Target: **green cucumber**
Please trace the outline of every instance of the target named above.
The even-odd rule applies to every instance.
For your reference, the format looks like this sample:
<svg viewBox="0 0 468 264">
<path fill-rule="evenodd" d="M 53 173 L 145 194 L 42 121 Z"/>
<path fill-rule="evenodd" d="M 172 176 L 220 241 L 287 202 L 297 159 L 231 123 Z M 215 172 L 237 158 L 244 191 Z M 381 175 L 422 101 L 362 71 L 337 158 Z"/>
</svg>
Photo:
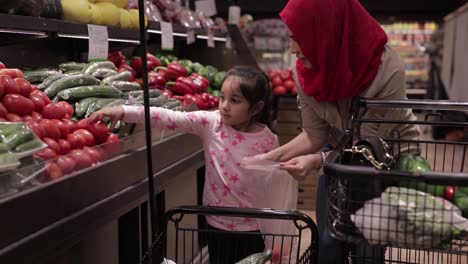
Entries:
<svg viewBox="0 0 468 264">
<path fill-rule="evenodd" d="M 12 154 L 8 152 L 0 154 L 0 164 L 3 165 L 8 164 L 15 163 L 17 162 L 17 158 Z"/>
<path fill-rule="evenodd" d="M 9 149 L 8 145 L 4 143 L 0 143 L 0 153 L 4 153 L 9 151 Z"/>
<path fill-rule="evenodd" d="M 141 90 L 141 86 L 137 83 L 125 81 L 116 81 L 112 82 L 112 87 L 116 88 L 123 92 L 139 90 Z"/>
<path fill-rule="evenodd" d="M 113 76 L 117 74 L 117 71 L 112 69 L 106 68 L 98 68 L 97 70 L 92 73 L 92 76 L 99 79 L 103 79 L 108 77 Z"/>
<path fill-rule="evenodd" d="M 127 95 L 126 99 L 131 97 L 132 98 L 139 99 L 143 100 L 144 91 L 140 90 L 136 91 L 131 91 L 127 93 L 128 97 Z M 155 98 L 160 96 L 162 91 L 154 89 L 156 90 L 149 90 L 149 94 L 150 98 Z"/>
<path fill-rule="evenodd" d="M 103 107 L 102 109 L 116 106 L 120 106 L 124 105 L 126 101 L 121 99 L 116 99 L 115 101 L 111 102 Z"/>
<path fill-rule="evenodd" d="M 91 85 L 96 85 L 100 83 L 101 82 L 97 79 L 89 75 L 85 74 L 80 74 L 78 75 L 73 75 L 65 77 L 60 80 L 53 83 L 44 91 L 49 98 L 53 98 L 55 96 L 60 92 L 66 89 L 75 87 Z"/>
<path fill-rule="evenodd" d="M 32 150 L 37 149 L 43 146 L 43 143 L 36 139 L 33 139 L 19 145 L 13 150 L 16 152 L 21 152 L 28 151 Z"/>
<path fill-rule="evenodd" d="M 152 106 L 158 107 L 162 106 L 169 101 L 169 99 L 167 95 L 162 95 L 156 98 L 149 98 L 149 105 Z M 144 103 L 143 99 L 137 101 L 137 104 L 139 104 L 143 105 Z"/>
<path fill-rule="evenodd" d="M 106 85 L 110 85 L 115 81 L 128 81 L 132 75 L 133 74 L 129 71 L 124 71 L 117 74 L 106 78 L 102 80 L 102 83 Z"/>
<path fill-rule="evenodd" d="M 24 129 L 26 129 L 24 125 L 20 124 L 5 124 L 7 125 L 2 125 L 0 128 L 0 133 L 4 138 L 9 136 L 11 134 L 17 133 Z"/>
<path fill-rule="evenodd" d="M 100 98 L 93 97 L 89 97 L 81 100 L 75 104 L 75 115 L 79 117 L 81 117 L 85 116 L 86 112 L 91 104 L 100 99 Z"/>
<path fill-rule="evenodd" d="M 117 69 L 113 63 L 109 61 L 101 61 L 97 62 L 93 62 L 89 63 L 82 69 L 82 73 L 87 74 L 91 74 L 100 68 L 106 68 L 110 69 L 117 70 Z"/>
<path fill-rule="evenodd" d="M 67 62 L 59 64 L 59 69 L 63 71 L 63 72 L 67 72 L 67 73 L 71 71 L 82 71 L 83 69 L 87 64 L 85 63 L 70 62 Z"/>
<path fill-rule="evenodd" d="M 89 105 L 89 106 L 86 112 L 85 118 L 86 117 L 87 117 L 94 113 L 94 112 L 98 111 L 103 108 L 107 105 L 114 102 L 115 101 L 120 99 L 105 98 L 94 101 L 92 104 Z"/>
<path fill-rule="evenodd" d="M 24 74 L 24 78 L 30 82 L 33 83 L 40 83 L 44 81 L 47 78 L 53 75 L 60 74 L 61 72 L 54 70 L 33 70 L 31 71 L 25 71 Z"/>
<path fill-rule="evenodd" d="M 10 149 L 15 149 L 16 147 L 17 146 L 34 138 L 34 135 L 32 131 L 28 129 L 24 129 L 9 135 L 4 138 L 4 142 L 7 144 Z"/>
<path fill-rule="evenodd" d="M 122 92 L 117 89 L 110 86 L 96 85 L 92 85 L 90 86 L 83 86 L 72 88 L 67 89 L 62 91 L 57 94 L 58 99 L 61 100 L 72 101 L 76 101 L 88 97 L 114 98 L 121 98 Z"/>
<path fill-rule="evenodd" d="M 56 81 L 57 81 L 65 77 L 65 75 L 63 74 L 55 74 L 57 75 L 53 75 L 46 78 L 42 83 L 37 86 L 39 90 L 44 90 L 50 86 L 50 85 Z"/>
<path fill-rule="evenodd" d="M 178 100 L 169 100 L 168 102 L 161 106 L 164 108 L 169 109 L 174 109 L 176 107 L 181 106 L 181 102 Z"/>
</svg>

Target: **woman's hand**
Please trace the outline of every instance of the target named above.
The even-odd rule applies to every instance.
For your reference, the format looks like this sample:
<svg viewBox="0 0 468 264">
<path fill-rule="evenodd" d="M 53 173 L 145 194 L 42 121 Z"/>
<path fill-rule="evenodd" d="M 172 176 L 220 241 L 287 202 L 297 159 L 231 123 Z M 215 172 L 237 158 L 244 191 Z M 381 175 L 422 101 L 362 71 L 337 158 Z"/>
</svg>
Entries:
<svg viewBox="0 0 468 264">
<path fill-rule="evenodd" d="M 112 131 L 115 127 L 115 126 L 118 121 L 123 119 L 124 115 L 124 111 L 123 107 L 119 106 L 115 106 L 117 107 L 111 107 L 102 109 L 94 113 L 89 117 L 89 121 L 87 122 L 91 123 L 96 122 L 103 119 L 103 118 L 108 117 L 110 121 L 110 125 L 109 129 Z"/>
<path fill-rule="evenodd" d="M 310 154 L 296 157 L 286 162 L 280 164 L 280 169 L 287 171 L 291 175 L 297 180 L 302 180 L 306 178 L 310 174 L 318 171 L 322 164 L 322 159 L 320 154 Z"/>
</svg>

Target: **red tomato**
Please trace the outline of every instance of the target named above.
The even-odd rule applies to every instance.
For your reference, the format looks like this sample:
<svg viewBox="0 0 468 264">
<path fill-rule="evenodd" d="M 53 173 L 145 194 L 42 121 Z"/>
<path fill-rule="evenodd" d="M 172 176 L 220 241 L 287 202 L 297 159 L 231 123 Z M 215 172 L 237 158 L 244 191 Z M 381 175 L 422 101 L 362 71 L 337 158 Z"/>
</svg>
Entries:
<svg viewBox="0 0 468 264">
<path fill-rule="evenodd" d="M 164 95 L 169 96 L 167 97 L 172 97 L 173 96 L 173 92 L 167 89 L 163 89 L 165 90 L 161 93 Z"/>
<path fill-rule="evenodd" d="M 71 149 L 79 149 L 83 147 L 81 137 L 75 134 L 69 134 L 66 136 L 66 140 L 70 143 Z"/>
<path fill-rule="evenodd" d="M 31 94 L 38 94 L 43 100 L 46 105 L 51 103 L 51 102 L 49 98 L 44 92 L 38 90 L 36 91 L 31 92 Z"/>
<path fill-rule="evenodd" d="M 39 90 L 37 86 L 35 85 L 31 85 L 31 92 L 36 91 L 38 91 Z"/>
<path fill-rule="evenodd" d="M 291 88 L 291 91 L 290 91 L 292 95 L 297 95 L 297 90 L 296 85 L 295 88 L 294 86 L 292 90 Z"/>
<path fill-rule="evenodd" d="M 109 131 L 105 123 L 101 121 L 97 121 L 88 125 L 88 129 L 95 137 L 98 141 L 98 142 L 102 142 L 106 139 L 109 134 Z"/>
<path fill-rule="evenodd" d="M 71 173 L 75 167 L 76 166 L 76 162 L 70 157 L 66 156 L 59 156 L 56 160 L 55 162 L 61 169 L 65 175 Z"/>
<path fill-rule="evenodd" d="M 8 69 L 0 69 L 0 74 L 2 74 L 10 76 L 12 78 L 24 78 L 23 72 L 18 69 L 10 68 Z"/>
<path fill-rule="evenodd" d="M 107 154 L 101 146 L 94 146 L 93 149 L 97 151 L 100 155 L 100 157 L 102 157 L 101 161 L 102 161 L 106 160 L 107 156 Z"/>
<path fill-rule="evenodd" d="M 29 115 L 25 115 L 27 116 L 23 116 L 23 120 L 24 122 L 31 121 L 35 121 L 33 117 Z"/>
<path fill-rule="evenodd" d="M 26 115 L 30 115 L 34 110 L 34 103 L 30 100 L 25 97 L 18 94 L 8 94 L 3 97 L 3 98 L 2 102 L 6 109 L 11 113 L 17 114 L 21 116 Z"/>
<path fill-rule="evenodd" d="M 44 118 L 53 119 L 64 119 L 67 113 L 63 106 L 59 103 L 52 103 L 45 106 L 44 107 L 41 113 Z"/>
<path fill-rule="evenodd" d="M 41 122 L 43 120 L 42 115 L 36 112 L 34 112 L 30 115 L 38 122 Z"/>
<path fill-rule="evenodd" d="M 0 69 L 5 69 L 6 68 L 4 64 L 1 62 L 0 63 Z"/>
<path fill-rule="evenodd" d="M 47 177 L 51 180 L 54 180 L 62 177 L 63 175 L 63 173 L 60 167 L 55 163 L 51 162 L 47 167 L 45 173 Z"/>
<path fill-rule="evenodd" d="M 85 146 L 91 146 L 95 145 L 95 138 L 93 134 L 89 131 L 85 129 L 79 129 L 73 132 L 73 134 L 75 134 L 85 139 Z"/>
<path fill-rule="evenodd" d="M 83 150 L 89 155 L 93 162 L 93 164 L 95 164 L 101 162 L 103 159 L 102 153 L 97 150 L 93 148 L 88 147 L 84 147 Z"/>
<path fill-rule="evenodd" d="M 9 113 L 8 114 L 7 113 L 5 117 L 8 121 L 13 122 L 21 122 L 23 121 L 21 117 L 15 114 Z"/>
<path fill-rule="evenodd" d="M 279 77 L 280 75 L 280 71 L 276 70 L 270 70 L 270 72 L 268 74 L 270 78 L 270 79 L 274 79 L 275 77 Z"/>
<path fill-rule="evenodd" d="M 56 103 L 60 105 L 65 109 L 65 112 L 70 116 L 68 117 L 72 117 L 74 114 L 74 110 L 72 105 L 71 105 L 67 102 L 63 101 L 60 101 Z"/>
<path fill-rule="evenodd" d="M 75 122 L 69 119 L 62 119 L 62 122 L 69 127 L 68 128 L 69 133 L 75 132 L 76 128 Z"/>
<path fill-rule="evenodd" d="M 292 78 L 292 71 L 290 70 L 283 70 L 280 74 L 281 79 L 284 81 L 288 80 Z"/>
<path fill-rule="evenodd" d="M 29 97 L 30 94 L 32 89 L 31 86 L 30 82 L 22 78 L 15 78 L 14 81 L 19 89 L 20 90 L 20 94 L 26 97 Z"/>
<path fill-rule="evenodd" d="M 272 87 L 275 87 L 283 84 L 283 82 L 280 76 L 276 76 L 271 80 L 272 84 Z"/>
<path fill-rule="evenodd" d="M 33 102 L 34 106 L 34 111 L 39 112 L 41 112 L 45 105 L 45 103 L 40 95 L 36 94 L 31 94 L 29 97 L 32 102 Z"/>
<path fill-rule="evenodd" d="M 0 117 L 5 117 L 8 112 L 4 106 L 2 106 L 4 105 L 0 103 Z"/>
<path fill-rule="evenodd" d="M 0 122 L 6 122 L 9 121 L 4 118 L 1 118 L 0 116 Z"/>
<path fill-rule="evenodd" d="M 61 136 L 59 128 L 52 122 L 49 120 L 44 119 L 41 123 L 41 125 L 44 131 L 44 136 L 51 138 L 55 140 L 59 140 Z"/>
<path fill-rule="evenodd" d="M 4 94 L 5 90 L 5 88 L 3 82 L 0 81 L 0 97 Z"/>
<path fill-rule="evenodd" d="M 49 148 L 55 152 L 56 153 L 60 153 L 60 148 L 58 143 L 54 140 L 50 138 L 46 137 L 45 136 L 42 140 L 44 143 L 48 145 L 48 149 Z"/>
<path fill-rule="evenodd" d="M 104 142 L 104 143 L 102 146 L 108 156 L 113 157 L 119 154 L 120 152 L 120 142 L 118 137 L 116 134 L 110 133 L 109 135 Z"/>
<path fill-rule="evenodd" d="M 89 124 L 88 123 L 89 118 L 85 118 L 81 120 L 76 123 L 76 128 L 79 129 L 87 129 Z"/>
<path fill-rule="evenodd" d="M 73 159 L 76 163 L 76 169 L 78 170 L 89 167 L 93 164 L 93 161 L 89 155 L 89 154 L 82 150 L 72 150 L 69 155 L 69 157 Z"/>
<path fill-rule="evenodd" d="M 2 84 L 4 88 L 4 93 L 7 94 L 19 94 L 20 92 L 20 90 L 13 78 L 7 75 L 0 75 L 0 81 Z"/>
<path fill-rule="evenodd" d="M 57 153 L 53 150 L 49 148 L 45 148 L 35 154 L 34 155 L 34 156 L 39 158 L 45 161 L 48 160 L 55 158 L 57 155 Z"/>
<path fill-rule="evenodd" d="M 61 139 L 58 142 L 59 147 L 60 149 L 59 153 L 62 155 L 64 155 L 68 154 L 71 150 L 71 145 L 67 140 Z"/>
<path fill-rule="evenodd" d="M 287 80 L 284 82 L 284 86 L 287 90 L 291 91 L 294 87 L 295 89 L 295 82 L 291 80 Z"/>
<path fill-rule="evenodd" d="M 42 139 L 44 136 L 44 132 L 42 126 L 37 122 L 33 120 L 29 121 L 27 121 L 26 124 L 36 135 L 38 137 Z"/>
<path fill-rule="evenodd" d="M 287 94 L 287 89 L 283 86 L 279 85 L 281 86 L 278 86 L 273 89 L 273 93 L 276 95 L 283 95 Z"/>
<path fill-rule="evenodd" d="M 68 134 L 72 132 L 69 130 L 69 126 L 63 122 L 57 119 L 52 119 L 51 121 L 53 125 L 57 127 L 58 128 L 60 132 L 61 138 L 63 138 Z"/>
</svg>

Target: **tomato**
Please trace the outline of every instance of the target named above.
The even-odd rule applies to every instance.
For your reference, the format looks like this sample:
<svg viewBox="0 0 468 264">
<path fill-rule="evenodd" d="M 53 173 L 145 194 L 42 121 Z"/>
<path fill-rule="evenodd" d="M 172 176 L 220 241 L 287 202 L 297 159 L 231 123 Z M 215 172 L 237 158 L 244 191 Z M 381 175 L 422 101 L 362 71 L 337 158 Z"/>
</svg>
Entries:
<svg viewBox="0 0 468 264">
<path fill-rule="evenodd" d="M 68 141 L 64 139 L 60 139 L 58 142 L 59 148 L 60 149 L 59 154 L 64 155 L 68 154 L 71 150 L 71 145 Z"/>
<path fill-rule="evenodd" d="M 30 115 L 34 110 L 34 106 L 33 102 L 25 97 L 18 94 L 8 94 L 3 97 L 3 98 L 2 102 L 6 109 L 11 113 L 17 114 L 21 116 L 26 115 Z"/>
<path fill-rule="evenodd" d="M 163 89 L 165 90 L 162 92 L 162 95 L 167 95 L 165 96 L 172 97 L 173 96 L 173 92 L 167 89 Z"/>
<path fill-rule="evenodd" d="M 292 71 L 290 70 L 283 70 L 280 74 L 281 79 L 284 81 L 288 80 L 292 78 Z"/>
<path fill-rule="evenodd" d="M 69 119 L 62 119 L 62 121 L 67 127 L 68 125 L 68 129 L 69 133 L 71 133 L 75 131 L 76 130 L 76 126 L 74 121 Z"/>
<path fill-rule="evenodd" d="M 44 136 L 44 131 L 41 125 L 37 122 L 33 120 L 29 121 L 27 121 L 26 124 L 36 135 L 38 137 L 42 139 Z"/>
<path fill-rule="evenodd" d="M 15 82 L 10 76 L 4 75 L 0 75 L 0 81 L 2 85 L 4 90 L 4 94 L 18 94 L 20 93 L 20 89 L 19 88 Z"/>
<path fill-rule="evenodd" d="M 21 118 L 23 118 L 23 122 L 31 121 L 35 121 L 33 117 L 29 115 L 26 115 Z"/>
<path fill-rule="evenodd" d="M 7 113 L 5 117 L 8 121 L 13 122 L 21 122 L 23 121 L 21 117 L 15 114 L 9 113 L 8 114 Z"/>
<path fill-rule="evenodd" d="M 31 92 L 36 91 L 38 91 L 39 90 L 37 86 L 35 85 L 31 85 Z"/>
<path fill-rule="evenodd" d="M 1 118 L 0 116 L 0 122 L 6 122 L 9 121 L 4 118 Z"/>
<path fill-rule="evenodd" d="M 41 112 L 45 105 L 45 103 L 40 95 L 36 94 L 31 94 L 29 97 L 29 99 L 33 102 L 34 106 L 34 111 L 39 112 Z"/>
<path fill-rule="evenodd" d="M 116 134 L 110 133 L 109 135 L 104 142 L 104 143 L 102 146 L 108 156 L 113 157 L 119 154 L 120 152 L 120 142 L 118 137 Z"/>
<path fill-rule="evenodd" d="M 45 161 L 48 160 L 55 158 L 57 155 L 57 153 L 53 150 L 49 148 L 46 148 L 41 150 L 35 154 L 33 155 L 36 157 L 41 159 Z"/>
<path fill-rule="evenodd" d="M 88 125 L 88 129 L 95 137 L 98 141 L 98 142 L 102 142 L 106 139 L 109 134 L 109 131 L 106 124 L 103 121 L 99 120 L 99 121 L 89 124 Z"/>
<path fill-rule="evenodd" d="M 2 74 L 10 76 L 12 78 L 24 78 L 24 76 L 23 72 L 18 69 L 8 68 L 10 69 L 0 69 L 0 74 Z"/>
<path fill-rule="evenodd" d="M 5 90 L 5 88 L 3 82 L 0 81 L 0 97 L 4 94 Z"/>
<path fill-rule="evenodd" d="M 63 122 L 57 119 L 54 119 L 50 120 L 54 126 L 55 126 L 59 129 L 61 138 L 63 138 L 68 134 L 72 132 L 69 130 L 69 126 Z"/>
<path fill-rule="evenodd" d="M 82 150 L 72 150 L 69 155 L 69 157 L 73 159 L 76 163 L 76 169 L 78 170 L 92 166 L 93 162 L 93 161 L 89 155 L 89 154 Z"/>
<path fill-rule="evenodd" d="M 53 119 L 64 119 L 67 113 L 63 106 L 61 104 L 57 103 L 52 103 L 45 106 L 44 107 L 41 113 L 44 118 Z"/>
<path fill-rule="evenodd" d="M 63 177 L 63 173 L 60 167 L 55 163 L 51 162 L 47 167 L 45 173 L 47 177 L 51 180 L 54 180 Z"/>
<path fill-rule="evenodd" d="M 67 102 L 63 101 L 60 101 L 56 103 L 60 105 L 65 109 L 65 112 L 70 116 L 68 117 L 72 117 L 74 114 L 74 110 L 72 105 Z"/>
<path fill-rule="evenodd" d="M 70 143 L 71 149 L 79 149 L 83 147 L 81 137 L 75 134 L 69 134 L 66 136 L 66 140 Z"/>
<path fill-rule="evenodd" d="M 85 143 L 84 146 L 91 146 L 95 145 L 95 138 L 93 134 L 89 131 L 85 129 L 79 129 L 73 132 L 73 134 L 75 134 L 85 139 Z"/>
<path fill-rule="evenodd" d="M 89 118 L 85 118 L 81 120 L 76 123 L 76 128 L 79 129 L 87 129 L 89 124 Z"/>
<path fill-rule="evenodd" d="M 280 76 L 276 76 L 271 80 L 272 84 L 272 87 L 275 87 L 283 84 L 283 82 Z"/>
<path fill-rule="evenodd" d="M 43 120 L 42 115 L 36 112 L 34 112 L 30 115 L 38 122 L 41 122 Z"/>
<path fill-rule="evenodd" d="M 95 164 L 101 162 L 103 159 L 102 153 L 96 149 L 89 147 L 84 147 L 83 150 L 89 155 L 93 162 L 93 164 Z"/>
<path fill-rule="evenodd" d="M 276 95 L 283 95 L 287 94 L 287 90 L 284 86 L 280 85 L 281 86 L 278 86 L 273 89 L 273 93 Z"/>
<path fill-rule="evenodd" d="M 44 136 L 51 138 L 55 140 L 59 140 L 61 136 L 59 128 L 56 126 L 55 125 L 52 121 L 44 119 L 41 123 L 41 125 L 44 131 Z"/>
<path fill-rule="evenodd" d="M 5 69 L 6 68 L 4 64 L 1 62 L 0 63 L 0 69 Z"/>
<path fill-rule="evenodd" d="M 0 117 L 5 117 L 8 112 L 4 106 L 2 106 L 4 105 L 0 103 Z"/>
<path fill-rule="evenodd" d="M 71 173 L 75 167 L 76 166 L 76 162 L 70 157 L 66 156 L 58 156 L 58 157 L 55 162 L 60 168 L 65 175 Z"/>
<path fill-rule="evenodd" d="M 51 103 L 50 99 L 49 98 L 44 92 L 38 90 L 36 91 L 31 92 L 31 94 L 36 94 L 40 96 L 43 100 L 46 105 Z"/>
<path fill-rule="evenodd" d="M 295 89 L 295 82 L 291 80 L 287 80 L 284 82 L 284 86 L 287 90 L 291 91 L 294 87 Z"/>
<path fill-rule="evenodd" d="M 290 91 L 292 95 L 297 95 L 297 89 L 295 85 Z"/>
<path fill-rule="evenodd" d="M 100 146 L 94 146 L 93 149 L 98 152 L 101 158 L 101 162 L 102 161 L 106 160 L 107 156 L 107 154 L 105 150 Z"/>
<path fill-rule="evenodd" d="M 54 140 L 50 138 L 46 137 L 45 136 L 42 140 L 46 145 L 47 143 L 48 148 L 49 148 L 55 152 L 56 154 L 60 153 L 60 148 L 58 143 Z"/>
<path fill-rule="evenodd" d="M 29 97 L 30 94 L 32 89 L 31 86 L 30 82 L 22 78 L 15 78 L 14 81 L 19 89 L 21 95 L 26 96 L 24 97 Z"/>
</svg>

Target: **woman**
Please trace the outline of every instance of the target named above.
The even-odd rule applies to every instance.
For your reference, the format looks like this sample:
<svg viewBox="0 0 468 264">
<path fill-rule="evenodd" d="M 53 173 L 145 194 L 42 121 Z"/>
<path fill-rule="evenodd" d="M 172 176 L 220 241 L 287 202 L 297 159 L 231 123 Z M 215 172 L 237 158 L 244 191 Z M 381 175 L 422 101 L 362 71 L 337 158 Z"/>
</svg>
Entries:
<svg viewBox="0 0 468 264">
<path fill-rule="evenodd" d="M 298 92 L 300 113 L 303 132 L 288 143 L 266 154 L 262 154 L 259 158 L 283 162 L 281 167 L 297 179 L 302 180 L 308 175 L 321 169 L 325 155 L 320 149 L 327 144 L 336 145 L 346 129 L 352 100 L 358 96 L 366 98 L 386 100 L 397 99 L 407 99 L 406 94 L 404 65 L 398 54 L 387 45 L 387 36 L 378 24 L 356 0 L 290 0 L 279 15 L 289 29 L 291 38 L 290 52 L 297 56 L 296 68 L 298 81 L 300 85 Z M 319 177 L 317 200 L 317 220 L 320 236 L 319 263 L 337 263 L 342 256 L 342 245 L 331 237 L 326 227 L 326 203 L 327 197 L 323 176 Z M 364 124 L 361 130 L 363 136 L 378 136 L 382 138 L 388 138 L 394 129 L 399 130 L 401 138 L 414 139 L 420 135 L 417 126 L 405 124 L 399 125 Z M 410 109 L 370 109 L 365 117 L 375 119 L 389 119 L 416 120 Z"/>
</svg>

